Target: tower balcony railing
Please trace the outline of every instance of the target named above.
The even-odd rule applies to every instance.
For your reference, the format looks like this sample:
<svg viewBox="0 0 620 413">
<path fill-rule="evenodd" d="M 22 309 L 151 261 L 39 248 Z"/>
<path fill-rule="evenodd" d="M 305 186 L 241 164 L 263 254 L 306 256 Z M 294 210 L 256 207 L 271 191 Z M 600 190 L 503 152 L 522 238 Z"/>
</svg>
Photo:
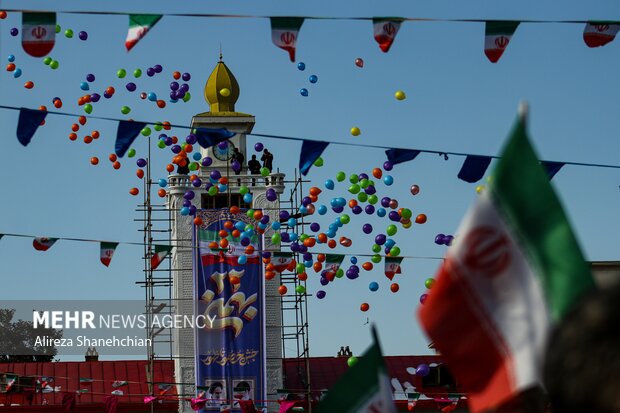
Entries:
<svg viewBox="0 0 620 413">
<path fill-rule="evenodd" d="M 259 174 L 233 175 L 228 175 L 228 187 L 234 193 L 238 193 L 241 186 L 246 186 L 251 190 L 254 188 L 267 190 L 265 189 L 273 188 L 279 194 L 284 193 L 285 183 L 285 174 L 277 172 L 264 176 Z M 189 178 L 190 175 L 180 174 L 172 174 L 168 176 L 168 187 L 171 194 L 182 193 L 189 189 L 197 190 L 198 188 L 193 186 Z M 205 190 L 205 184 L 209 178 L 202 174 L 197 174 L 202 181 L 201 189 Z"/>
</svg>

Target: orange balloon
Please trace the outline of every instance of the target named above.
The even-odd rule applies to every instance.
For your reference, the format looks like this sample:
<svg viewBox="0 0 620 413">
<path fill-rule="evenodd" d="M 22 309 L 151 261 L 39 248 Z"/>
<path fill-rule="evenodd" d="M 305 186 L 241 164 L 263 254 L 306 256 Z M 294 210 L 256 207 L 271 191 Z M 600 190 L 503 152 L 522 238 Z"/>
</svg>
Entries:
<svg viewBox="0 0 620 413">
<path fill-rule="evenodd" d="M 171 123 L 169 121 L 165 121 L 162 123 L 164 130 L 170 130 L 171 128 Z"/>
<path fill-rule="evenodd" d="M 178 139 L 177 136 L 172 136 L 172 140 L 173 144 L 177 144 L 178 143 Z"/>
<path fill-rule="evenodd" d="M 278 287 L 278 291 L 280 295 L 284 295 L 286 294 L 288 290 L 286 286 L 285 285 L 281 285 Z"/>
<path fill-rule="evenodd" d="M 274 271 L 275 269 L 275 265 L 271 262 L 267 264 L 265 268 L 267 272 L 268 271 Z"/>
<path fill-rule="evenodd" d="M 230 230 L 234 228 L 234 225 L 232 221 L 228 220 L 226 221 L 225 221 L 223 225 L 226 229 Z"/>
<path fill-rule="evenodd" d="M 0 19 L 4 19 L 8 16 L 7 15 L 6 11 L 0 11 Z"/>
<path fill-rule="evenodd" d="M 224 176 L 219 179 L 219 183 L 224 185 L 228 184 L 229 181 L 227 177 Z"/>
<path fill-rule="evenodd" d="M 70 133 L 69 135 L 69 139 L 73 141 L 75 141 L 77 138 L 77 134 L 75 133 Z"/>
<path fill-rule="evenodd" d="M 316 187 L 311 187 L 309 192 L 311 196 L 312 195 L 317 196 L 322 192 L 320 188 Z"/>
<path fill-rule="evenodd" d="M 91 157 L 90 162 L 93 165 L 97 165 L 99 163 L 99 159 L 96 157 Z"/>
<path fill-rule="evenodd" d="M 326 260 L 326 255 L 321 253 L 320 252 L 317 256 L 317 261 L 322 263 L 323 262 Z"/>
<path fill-rule="evenodd" d="M 305 247 L 311 248 L 315 246 L 316 244 L 316 239 L 312 237 L 308 237 L 310 238 L 306 238 L 303 243 Z"/>
<path fill-rule="evenodd" d="M 83 115 L 78 118 L 78 122 L 82 125 L 85 125 L 87 121 L 87 118 Z"/>
<path fill-rule="evenodd" d="M 165 189 L 161 188 L 158 191 L 158 196 L 162 198 L 166 197 L 166 193 L 167 194 Z"/>
<path fill-rule="evenodd" d="M 28 89 L 32 89 L 34 87 L 34 83 L 31 81 L 27 81 L 26 83 L 25 81 L 24 87 Z"/>
<path fill-rule="evenodd" d="M 289 265 L 288 264 L 287 270 L 289 271 L 293 271 L 296 267 L 297 263 L 296 260 L 293 259 Z"/>
<path fill-rule="evenodd" d="M 166 167 L 167 172 L 172 173 L 174 170 L 174 166 L 172 164 L 168 164 Z"/>
<path fill-rule="evenodd" d="M 313 203 L 318 201 L 318 196 L 314 195 L 310 195 L 309 197 L 310 199 Z"/>
<path fill-rule="evenodd" d="M 78 98 L 77 103 L 80 106 L 84 105 L 86 103 L 83 96 L 82 96 Z"/>
<path fill-rule="evenodd" d="M 200 217 L 195 217 L 194 220 L 194 224 L 197 226 L 201 226 L 203 223 L 203 219 Z"/>
<path fill-rule="evenodd" d="M 57 108 L 61 108 L 62 106 L 62 100 L 58 99 L 55 99 L 53 103 L 56 109 Z"/>
<path fill-rule="evenodd" d="M 262 260 L 265 265 L 267 265 L 271 263 L 271 258 L 263 258 Z"/>
<path fill-rule="evenodd" d="M 95 130 L 93 131 L 92 131 L 91 135 L 93 139 L 97 139 L 101 136 L 100 135 L 99 131 Z"/>
<path fill-rule="evenodd" d="M 319 233 L 317 236 L 318 242 L 319 240 L 322 244 L 323 243 L 327 242 L 327 235 L 324 233 Z"/>
<path fill-rule="evenodd" d="M 382 176 L 382 170 L 379 168 L 375 168 L 372 170 L 372 174 L 374 178 L 380 179 Z"/>
<path fill-rule="evenodd" d="M 314 214 L 315 210 L 315 208 L 313 204 L 308 204 L 306 208 L 307 208 L 307 214 L 310 215 Z"/>
<path fill-rule="evenodd" d="M 229 244 L 229 242 L 226 238 L 222 238 L 219 242 L 220 247 L 224 249 L 228 248 Z"/>
<path fill-rule="evenodd" d="M 219 247 L 218 243 L 214 241 L 211 241 L 208 245 L 209 248 L 212 249 L 218 249 Z"/>
<path fill-rule="evenodd" d="M 317 261 L 318 262 L 314 262 L 313 266 L 313 270 L 318 273 L 322 271 L 323 266 L 322 263 Z"/>
<path fill-rule="evenodd" d="M 328 247 L 332 249 L 336 247 L 337 244 L 335 240 L 331 239 L 330 239 L 328 243 Z"/>
<path fill-rule="evenodd" d="M 303 273 L 299 273 L 297 276 L 300 281 L 306 281 L 308 277 L 306 272 L 301 272 Z"/>
<path fill-rule="evenodd" d="M 248 245 L 245 249 L 245 253 L 246 255 L 250 255 L 254 254 L 255 250 L 254 246 L 250 245 Z"/>
<path fill-rule="evenodd" d="M 136 187 L 132 188 L 131 188 L 129 192 L 131 195 L 135 196 L 139 194 L 139 192 L 138 188 L 134 188 Z"/>
<path fill-rule="evenodd" d="M 181 75 L 181 73 L 177 71 L 174 71 L 173 74 L 173 78 L 176 80 L 180 79 Z"/>
<path fill-rule="evenodd" d="M 186 144 L 183 149 L 185 153 L 191 153 L 193 150 L 193 146 L 190 144 Z"/>
<path fill-rule="evenodd" d="M 164 108 L 166 107 L 166 103 L 165 101 L 160 99 L 161 100 L 157 100 L 157 106 L 160 108 Z"/>
<path fill-rule="evenodd" d="M 230 213 L 234 215 L 239 213 L 240 211 L 239 207 L 234 205 L 232 206 L 231 206 L 229 210 L 230 210 Z"/>
<path fill-rule="evenodd" d="M 113 95 L 115 92 L 115 88 L 111 86 L 110 86 L 105 89 L 105 93 L 109 95 Z"/>
<path fill-rule="evenodd" d="M 420 214 L 416 216 L 415 222 L 419 224 L 422 224 L 426 222 L 427 220 L 427 216 L 424 214 Z"/>
<path fill-rule="evenodd" d="M 86 144 L 90 144 L 93 140 L 92 136 L 88 135 L 84 136 L 83 140 Z"/>
<path fill-rule="evenodd" d="M 144 176 L 144 170 L 140 169 L 137 169 L 136 172 L 136 176 L 140 179 L 142 179 Z"/>
<path fill-rule="evenodd" d="M 47 111 L 47 107 L 45 105 L 41 105 L 39 108 L 40 111 Z"/>
<path fill-rule="evenodd" d="M 263 216 L 263 212 L 260 210 L 255 210 L 253 216 L 253 218 L 257 221 L 261 220 L 261 219 Z"/>
<path fill-rule="evenodd" d="M 390 286 L 390 290 L 394 293 L 398 292 L 399 290 L 399 284 L 397 283 L 392 283 Z"/>
<path fill-rule="evenodd" d="M 350 208 L 353 208 L 358 205 L 358 204 L 357 200 L 353 199 L 351 199 L 348 204 Z"/>
<path fill-rule="evenodd" d="M 73 132 L 77 132 L 80 128 L 79 125 L 74 123 L 71 128 Z"/>
<path fill-rule="evenodd" d="M 218 232 L 218 236 L 221 238 L 225 238 L 228 237 L 228 232 L 224 229 L 223 229 Z"/>
<path fill-rule="evenodd" d="M 373 268 L 373 264 L 370 262 L 365 262 L 362 264 L 362 268 L 367 271 L 371 271 Z"/>
<path fill-rule="evenodd" d="M 240 277 L 232 275 L 229 275 L 229 279 L 231 284 L 236 285 L 240 284 Z"/>
<path fill-rule="evenodd" d="M 360 305 L 360 309 L 363 313 L 364 312 L 368 311 L 370 307 L 368 303 L 363 303 Z"/>
<path fill-rule="evenodd" d="M 122 164 L 118 161 L 115 161 L 113 164 L 113 168 L 118 170 L 119 168 L 120 170 L 121 165 Z"/>
<path fill-rule="evenodd" d="M 273 271 L 266 271 L 265 273 L 265 277 L 268 281 L 269 280 L 273 279 L 276 275 L 277 274 Z"/>
<path fill-rule="evenodd" d="M 239 238 L 241 234 L 241 232 L 239 230 L 235 229 L 233 229 L 231 233 L 232 237 L 235 238 Z"/>
<path fill-rule="evenodd" d="M 90 103 L 91 101 L 91 96 L 89 95 L 85 95 L 84 94 L 83 99 L 85 103 Z"/>
</svg>

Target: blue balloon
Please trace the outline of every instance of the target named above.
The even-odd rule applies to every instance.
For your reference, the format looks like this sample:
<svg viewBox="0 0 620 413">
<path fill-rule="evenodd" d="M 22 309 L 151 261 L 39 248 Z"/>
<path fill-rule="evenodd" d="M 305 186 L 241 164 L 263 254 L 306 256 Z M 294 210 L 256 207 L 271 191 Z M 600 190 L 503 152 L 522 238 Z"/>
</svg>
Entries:
<svg viewBox="0 0 620 413">
<path fill-rule="evenodd" d="M 15 56 L 11 54 L 9 55 L 8 56 L 8 61 L 10 62 L 14 62 L 15 60 Z"/>
<path fill-rule="evenodd" d="M 200 152 L 195 152 L 192 156 L 195 161 L 199 161 L 201 160 L 201 156 Z"/>
<path fill-rule="evenodd" d="M 189 214 L 190 211 L 188 207 L 182 207 L 180 211 L 180 214 L 184 216 L 190 215 Z"/>
<path fill-rule="evenodd" d="M 234 225 L 237 230 L 241 231 L 245 231 L 245 223 L 241 221 L 237 221 Z"/>
<path fill-rule="evenodd" d="M 320 215 L 325 215 L 327 212 L 327 207 L 324 205 L 320 205 L 318 209 L 319 216 Z"/>
<path fill-rule="evenodd" d="M 324 184 L 325 188 L 330 189 L 328 190 L 333 190 L 335 186 L 334 181 L 330 179 L 327 179 Z"/>
<path fill-rule="evenodd" d="M 239 265 L 243 265 L 246 264 L 247 260 L 247 256 L 245 255 L 240 255 L 238 258 L 238 263 Z"/>
<path fill-rule="evenodd" d="M 309 96 L 308 95 L 308 90 L 306 88 L 302 88 L 301 90 L 300 88 L 300 94 L 305 97 Z"/>
<path fill-rule="evenodd" d="M 392 185 L 394 181 L 393 177 L 390 175 L 385 175 L 383 178 L 384 184 L 388 186 Z"/>
<path fill-rule="evenodd" d="M 379 288 L 379 284 L 377 282 L 373 281 L 374 282 L 369 283 L 369 290 L 374 292 L 378 290 Z"/>
<path fill-rule="evenodd" d="M 221 193 L 223 193 L 227 191 L 228 187 L 227 185 L 223 184 L 219 184 L 218 187 L 218 191 Z"/>
<path fill-rule="evenodd" d="M 311 75 L 309 78 L 309 82 L 315 84 L 313 83 L 317 83 L 318 79 L 319 78 L 315 75 Z"/>
<path fill-rule="evenodd" d="M 326 233 L 326 235 L 330 238 L 332 238 L 336 236 L 336 231 L 332 230 L 328 230 Z"/>
<path fill-rule="evenodd" d="M 307 214 L 308 210 L 307 207 L 306 207 L 302 205 L 302 206 L 299 207 L 299 212 L 302 214 Z"/>
<path fill-rule="evenodd" d="M 350 259 L 350 261 L 352 264 L 356 264 L 358 261 L 358 259 L 354 256 L 353 255 Z"/>
<path fill-rule="evenodd" d="M 15 78 L 19 78 L 22 74 L 22 70 L 20 68 L 16 68 L 13 72 L 14 79 Z"/>
<path fill-rule="evenodd" d="M 297 222 L 298 221 L 294 218 L 289 218 L 287 221 L 287 225 L 290 227 L 292 227 L 296 226 Z"/>
<path fill-rule="evenodd" d="M 387 239 L 385 243 L 385 246 L 388 248 L 392 248 L 396 243 L 393 239 Z"/>
<path fill-rule="evenodd" d="M 280 222 L 276 221 L 274 221 L 271 226 L 273 230 L 277 230 L 276 231 L 280 229 L 281 227 L 281 226 Z"/>
<path fill-rule="evenodd" d="M 383 208 L 379 208 L 376 210 L 377 216 L 382 217 L 384 217 L 386 214 L 386 210 Z"/>
<path fill-rule="evenodd" d="M 301 71 L 305 70 L 306 66 L 304 62 L 300 62 L 297 64 L 297 68 Z"/>
<path fill-rule="evenodd" d="M 308 260 L 304 261 L 304 267 L 308 268 L 312 267 L 313 263 L 313 261 L 311 260 Z"/>
<path fill-rule="evenodd" d="M 292 242 L 296 241 L 298 238 L 298 237 L 297 233 L 293 232 L 292 232 L 290 233 L 289 234 L 289 240 Z"/>
<path fill-rule="evenodd" d="M 246 193 L 243 197 L 244 202 L 248 203 L 249 204 L 251 203 L 253 198 L 251 193 Z"/>
<path fill-rule="evenodd" d="M 167 185 L 167 180 L 163 178 L 159 179 L 158 183 L 160 187 L 165 188 Z"/>
<path fill-rule="evenodd" d="M 83 91 L 89 90 L 89 84 L 86 82 L 81 82 L 80 87 Z"/>
<path fill-rule="evenodd" d="M 149 92 L 151 93 L 148 93 L 147 97 L 149 101 L 156 101 L 157 99 L 157 95 L 153 92 Z"/>
</svg>

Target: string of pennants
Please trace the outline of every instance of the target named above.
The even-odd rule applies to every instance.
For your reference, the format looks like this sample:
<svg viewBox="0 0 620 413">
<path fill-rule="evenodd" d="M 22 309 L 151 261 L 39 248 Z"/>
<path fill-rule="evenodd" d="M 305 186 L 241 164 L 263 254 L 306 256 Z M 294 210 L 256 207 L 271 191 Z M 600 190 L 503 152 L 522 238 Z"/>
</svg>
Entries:
<svg viewBox="0 0 620 413">
<path fill-rule="evenodd" d="M 359 143 L 343 143 L 269 134 L 247 133 L 251 136 L 289 140 L 302 141 L 299 162 L 300 172 L 305 176 L 329 145 L 341 145 L 384 149 L 388 161 L 394 165 L 414 160 L 420 153 L 427 153 L 438 154 L 448 161 L 448 155 L 464 156 L 465 159 L 457 175 L 459 179 L 469 183 L 474 183 L 482 179 L 492 160 L 499 157 L 474 154 L 418 149 L 397 148 Z M 78 116 L 73 114 L 0 105 L 2 109 L 19 110 L 18 124 L 16 133 L 18 141 L 25 147 L 29 144 L 36 131 L 48 114 L 67 116 Z M 150 123 L 138 121 L 130 121 L 104 117 L 92 117 L 98 119 L 109 120 L 118 122 L 117 135 L 115 145 L 115 152 L 121 159 L 145 126 Z M 170 125 L 177 128 L 190 129 L 196 135 L 197 141 L 203 148 L 209 148 L 229 139 L 236 134 L 224 128 L 215 129 L 211 128 L 202 128 L 192 129 L 186 126 L 176 125 Z M 551 180 L 564 165 L 588 166 L 620 169 L 620 165 L 611 165 L 561 161 L 548 161 L 542 160 L 541 163 Z"/>
<path fill-rule="evenodd" d="M 472 22 L 485 24 L 484 53 L 490 62 L 497 63 L 511 41 L 520 23 L 565 23 L 584 24 L 583 39 L 586 45 L 591 48 L 600 47 L 612 42 L 620 29 L 620 21 L 599 21 L 503 20 L 410 18 L 402 17 L 285 17 L 182 13 L 165 15 L 181 17 L 240 18 L 269 18 L 271 27 L 271 37 L 274 44 L 288 53 L 291 62 L 295 62 L 295 54 L 300 31 L 305 20 L 368 20 L 372 22 L 373 36 L 382 52 L 387 53 L 394 42 L 402 24 L 406 21 L 441 22 Z M 5 9 L 5 11 L 22 12 L 22 44 L 25 52 L 35 57 L 44 57 L 54 48 L 55 39 L 56 13 L 47 11 L 26 11 L 18 9 Z M 61 13 L 79 14 L 129 15 L 129 30 L 124 44 L 128 52 L 163 18 L 164 14 L 134 14 L 110 12 L 66 11 Z"/>
</svg>

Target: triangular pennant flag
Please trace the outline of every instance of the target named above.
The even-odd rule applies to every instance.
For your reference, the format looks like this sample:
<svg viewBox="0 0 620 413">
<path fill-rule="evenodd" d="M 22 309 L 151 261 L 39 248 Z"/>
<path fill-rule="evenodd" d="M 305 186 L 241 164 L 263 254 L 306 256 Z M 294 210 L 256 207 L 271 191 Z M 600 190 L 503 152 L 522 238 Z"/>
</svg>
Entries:
<svg viewBox="0 0 620 413">
<path fill-rule="evenodd" d="M 290 264 L 293 260 L 292 253 L 282 252 L 273 252 L 271 262 L 273 265 L 275 271 L 281 273 L 286 270 L 286 269 Z"/>
<path fill-rule="evenodd" d="M 406 394 L 407 398 L 407 407 L 408 411 L 412 411 L 417 403 L 420 397 L 420 393 L 414 392 L 416 393 L 408 393 Z"/>
<path fill-rule="evenodd" d="M 158 396 L 144 396 L 143 400 L 145 405 L 152 402 L 158 399 Z"/>
<path fill-rule="evenodd" d="M 385 273 L 386 277 L 392 280 L 395 274 L 401 274 L 401 269 L 400 265 L 404 257 L 385 257 Z"/>
<path fill-rule="evenodd" d="M 551 180 L 560 170 L 565 164 L 566 163 L 561 162 L 545 161 L 541 161 L 541 164 L 547 174 L 549 180 Z"/>
<path fill-rule="evenodd" d="M 300 172 L 305 176 L 309 171 L 311 167 L 314 163 L 321 155 L 325 149 L 329 144 L 329 142 L 316 141 L 304 140 L 302 144 L 300 155 L 299 164 Z"/>
<path fill-rule="evenodd" d="M 460 385 L 468 389 L 468 404 L 473 413 L 494 409 L 523 390 L 542 382 L 540 361 L 543 357 L 551 326 L 563 318 L 582 294 L 595 288 L 592 276 L 560 203 L 527 137 L 524 122 L 519 119 L 494 170 L 492 183 L 477 197 L 477 201 L 464 218 L 458 231 L 460 241 L 449 249 L 426 301 L 418 308 L 418 319 Z"/>
<path fill-rule="evenodd" d="M 115 146 L 115 152 L 117 156 L 122 158 L 133 142 L 138 135 L 147 124 L 143 122 L 140 122 L 121 120 L 118 125 Z"/>
<path fill-rule="evenodd" d="M 27 146 L 30 142 L 33 136 L 47 115 L 47 111 L 35 110 L 21 107 L 20 109 L 16 134 L 18 140 L 23 146 Z"/>
<path fill-rule="evenodd" d="M 613 41 L 620 28 L 620 23 L 616 22 L 587 22 L 583 34 L 584 41 L 588 47 L 593 48 L 603 46 Z"/>
<path fill-rule="evenodd" d="M 191 398 L 190 401 L 190 405 L 193 411 L 198 411 L 204 408 L 208 400 L 207 398 L 203 396 L 198 396 L 200 397 Z"/>
<path fill-rule="evenodd" d="M 55 238 L 39 237 L 35 237 L 33 241 L 33 246 L 36 250 L 41 251 L 46 251 L 59 239 Z"/>
<path fill-rule="evenodd" d="M 297 402 L 297 401 L 282 400 L 278 400 L 279 405 L 279 413 L 287 413 L 291 411 L 296 406 Z"/>
<path fill-rule="evenodd" d="M 398 149 L 387 149 L 386 153 L 388 161 L 394 165 L 412 160 L 416 158 L 420 154 L 420 150 Z"/>
<path fill-rule="evenodd" d="M 172 249 L 172 247 L 168 245 L 155 245 L 155 250 L 151 258 L 151 269 L 154 270 L 158 267 Z"/>
<path fill-rule="evenodd" d="M 129 14 L 129 29 L 125 44 L 127 51 L 130 51 L 148 32 L 162 17 L 162 15 L 140 14 Z"/>
<path fill-rule="evenodd" d="M 95 381 L 91 378 L 80 378 L 79 381 L 82 384 L 91 384 Z"/>
<path fill-rule="evenodd" d="M 42 57 L 48 55 L 55 45 L 56 23 L 56 14 L 47 12 L 24 12 L 22 15 L 22 47 L 26 53 L 34 57 Z"/>
<path fill-rule="evenodd" d="M 487 169 L 490 164 L 492 158 L 487 156 L 468 155 L 465 160 L 458 174 L 458 178 L 462 180 L 467 182 L 472 183 L 479 181 L 484 175 Z"/>
<path fill-rule="evenodd" d="M 119 243 L 117 242 L 100 242 L 100 259 L 103 265 L 107 267 L 110 263 L 114 253 Z"/>
<path fill-rule="evenodd" d="M 239 400 L 238 402 L 240 407 L 241 413 L 258 413 L 255 406 L 253 401 L 251 400 Z"/>
<path fill-rule="evenodd" d="M 12 375 L 7 375 L 5 381 L 5 392 L 7 392 L 15 385 L 17 377 Z"/>
<path fill-rule="evenodd" d="M 299 17 L 271 17 L 270 20 L 271 24 L 272 38 L 273 43 L 278 47 L 283 49 L 289 53 L 290 61 L 294 63 L 295 59 L 296 44 L 300 28 L 305 20 Z"/>
<path fill-rule="evenodd" d="M 485 27 L 485 41 L 484 52 L 487 57 L 492 63 L 496 63 L 500 58 L 504 52 L 519 24 L 519 21 L 487 21 Z"/>
<path fill-rule="evenodd" d="M 0 234 L 0 239 L 2 239 L 4 235 L 5 234 Z"/>
<path fill-rule="evenodd" d="M 332 282 L 343 261 L 345 256 L 341 254 L 326 254 L 324 269 L 321 273 Z"/>
<path fill-rule="evenodd" d="M 373 343 L 369 349 L 360 357 L 358 362 L 347 370 L 331 388 L 323 400 L 319 404 L 316 410 L 317 413 L 356 413 L 367 412 L 396 413 L 396 408 L 392 396 L 391 387 L 385 363 L 374 327 L 372 327 Z"/>
<path fill-rule="evenodd" d="M 373 26 L 374 38 L 379 45 L 380 49 L 385 53 L 387 53 L 393 43 L 403 20 L 402 18 L 373 18 Z"/>
<path fill-rule="evenodd" d="M 105 396 L 103 397 L 104 407 L 104 413 L 116 413 L 117 411 L 118 401 L 118 397 L 114 395 L 110 396 Z"/>
<path fill-rule="evenodd" d="M 236 134 L 224 128 L 197 128 L 194 133 L 200 146 L 206 149 L 211 147 L 217 144 L 227 140 Z"/>
<path fill-rule="evenodd" d="M 117 380 L 113 382 L 112 385 L 113 388 L 116 388 L 128 385 L 128 382 L 126 381 Z"/>
</svg>

